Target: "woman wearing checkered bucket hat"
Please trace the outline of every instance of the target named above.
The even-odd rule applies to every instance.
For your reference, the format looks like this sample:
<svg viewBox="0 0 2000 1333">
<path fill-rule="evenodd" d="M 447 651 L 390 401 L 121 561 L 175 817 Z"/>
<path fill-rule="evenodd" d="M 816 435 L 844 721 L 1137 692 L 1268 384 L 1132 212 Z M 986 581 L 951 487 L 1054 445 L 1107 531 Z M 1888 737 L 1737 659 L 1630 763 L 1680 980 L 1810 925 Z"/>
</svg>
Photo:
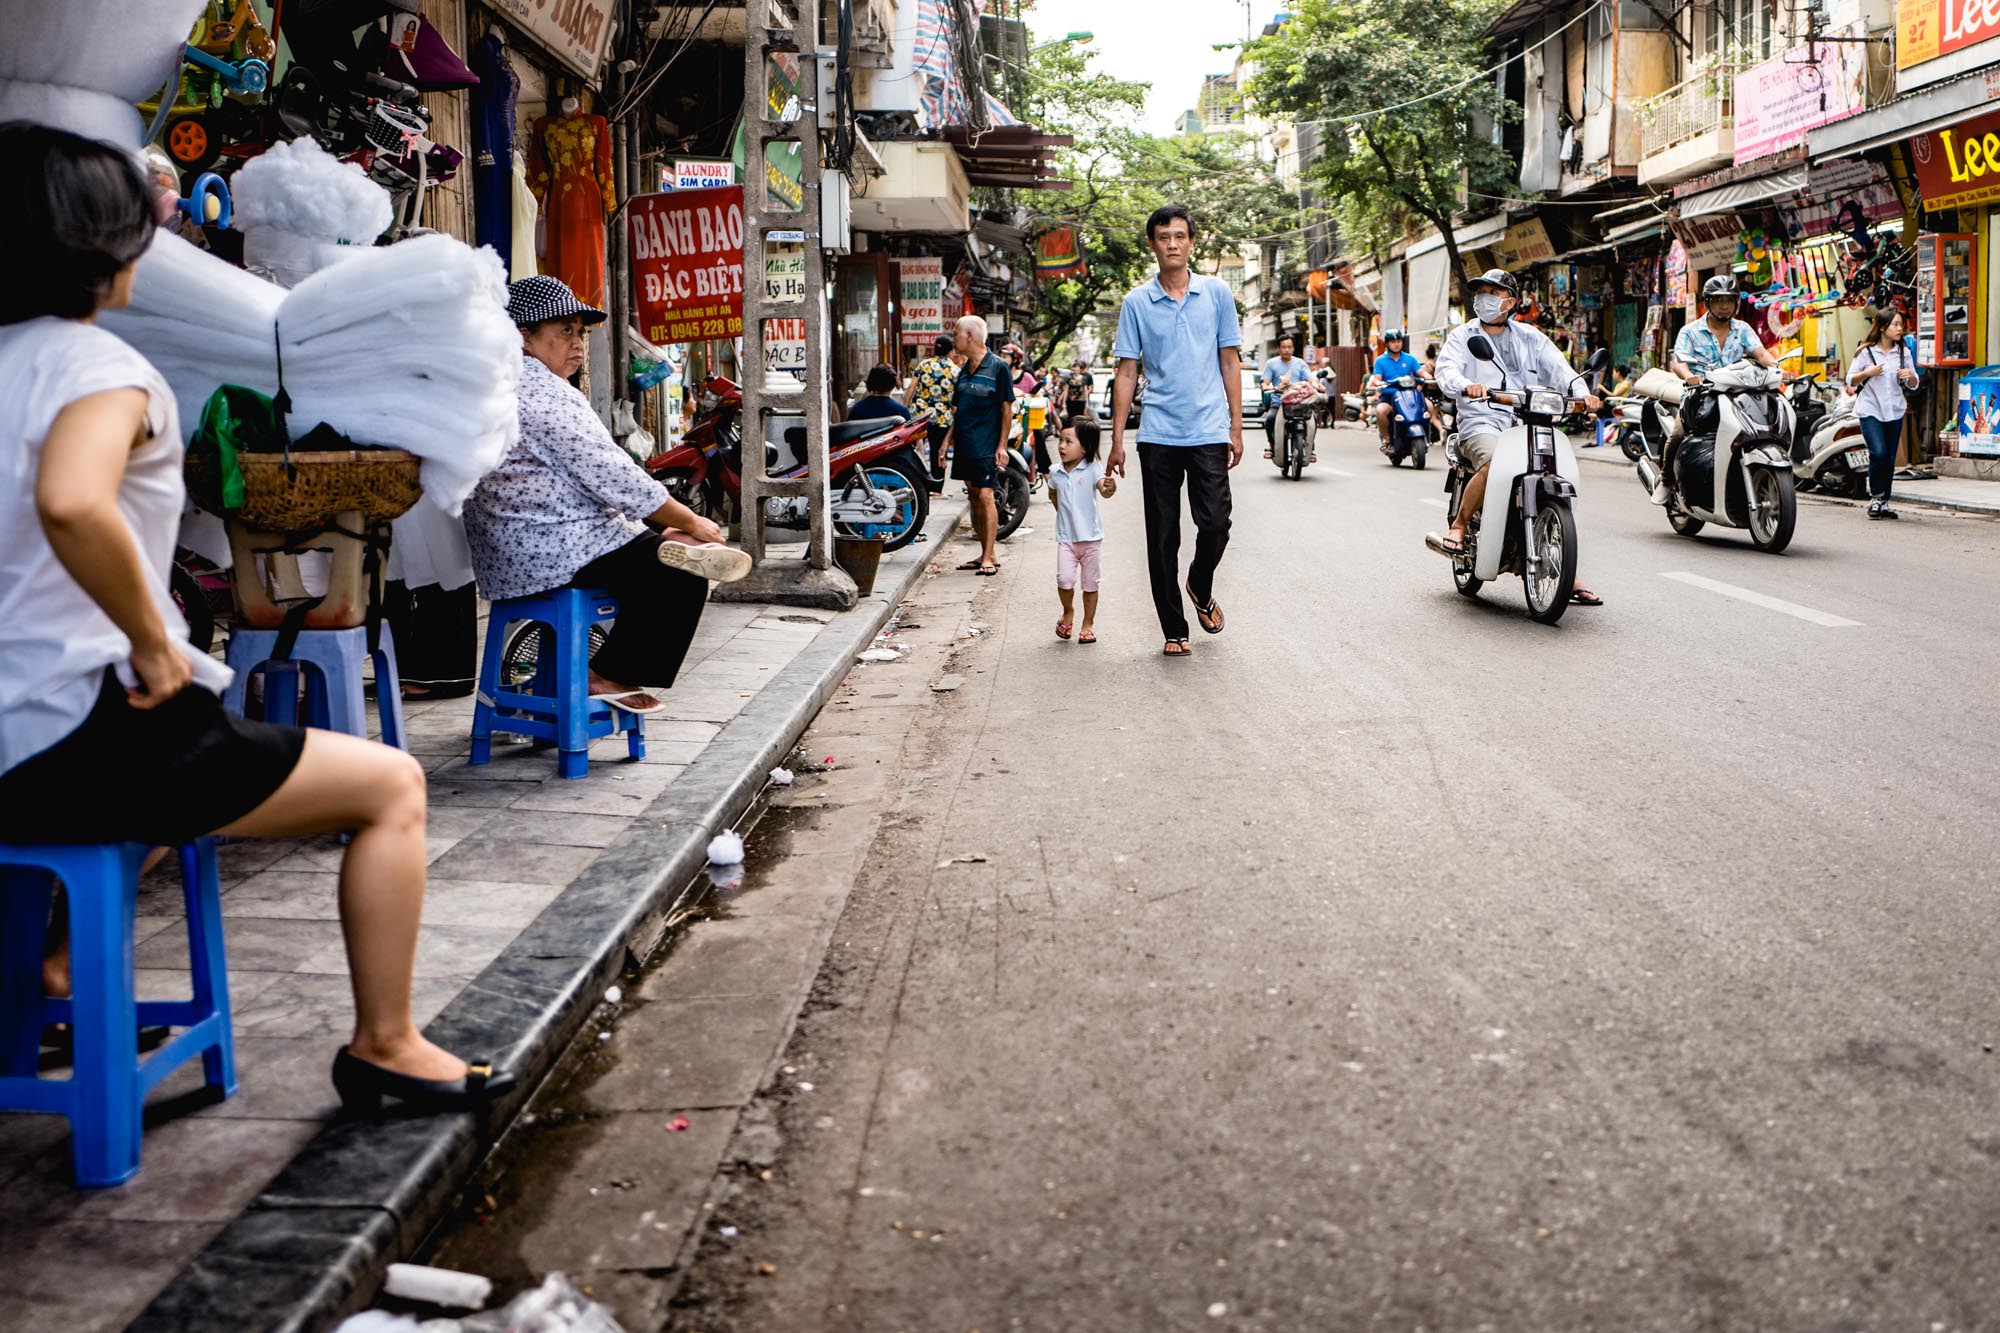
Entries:
<svg viewBox="0 0 2000 1333">
<path fill-rule="evenodd" d="M 604 322 L 606 314 L 579 301 L 566 283 L 544 274 L 510 286 L 509 312 L 523 336 L 519 438 L 497 468 L 483 479 L 464 507 L 465 528 L 481 593 L 490 600 L 527 596 L 566 586 L 605 588 L 620 600 L 620 615 L 590 665 L 591 696 L 631 712 L 653 712 L 665 706 L 647 688 L 672 686 L 699 623 L 710 583 L 741 579 L 752 567 L 748 554 L 723 544 L 721 528 L 683 505 L 618 446 L 583 394 L 567 381 L 583 366 L 589 326 Z"/>
</svg>

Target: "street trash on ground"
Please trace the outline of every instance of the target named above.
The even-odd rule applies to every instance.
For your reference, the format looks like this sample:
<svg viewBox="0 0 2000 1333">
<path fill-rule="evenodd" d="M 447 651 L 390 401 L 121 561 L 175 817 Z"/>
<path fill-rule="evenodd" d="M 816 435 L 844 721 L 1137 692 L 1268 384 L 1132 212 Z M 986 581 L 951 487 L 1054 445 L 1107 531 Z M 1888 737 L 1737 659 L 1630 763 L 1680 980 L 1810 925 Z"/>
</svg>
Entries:
<svg viewBox="0 0 2000 1333">
<path fill-rule="evenodd" d="M 605 1001 L 612 1004 L 621 1002 L 623 995 L 621 987 L 615 986 L 608 987 L 604 994 Z"/>
<path fill-rule="evenodd" d="M 725 866 L 742 864 L 744 857 L 744 846 L 742 838 L 732 829 L 725 829 L 714 836 L 708 845 L 707 854 L 709 864 Z"/>
<path fill-rule="evenodd" d="M 690 1128 L 690 1122 L 686 1116 L 675 1116 L 668 1123 L 667 1127 L 670 1132 L 684 1132 Z"/>
<path fill-rule="evenodd" d="M 780 766 L 772 769 L 769 775 L 770 784 L 777 787 L 789 787 L 794 782 L 794 774 L 790 769 Z"/>
<path fill-rule="evenodd" d="M 982 853 L 967 853 L 953 856 L 939 862 L 937 868 L 941 869 L 957 864 L 982 864 L 988 862 L 988 857 Z"/>
<path fill-rule="evenodd" d="M 898 661 L 910 651 L 909 646 L 900 644 L 883 647 L 875 647 L 865 650 L 858 655 L 858 661 L 870 663 L 882 663 Z"/>
<path fill-rule="evenodd" d="M 418 1321 L 411 1317 L 379 1310 L 369 1310 L 351 1316 L 336 1327 L 335 1333 L 417 1333 L 420 1328 Z"/>
<path fill-rule="evenodd" d="M 719 1228 L 721 1236 L 732 1239 L 738 1236 L 739 1230 L 736 1226 L 730 1225 L 724 1225 Z"/>
<path fill-rule="evenodd" d="M 611 1310 L 585 1297 L 562 1273 L 550 1273 L 539 1288 L 523 1293 L 498 1312 L 461 1320 L 462 1333 L 625 1333 Z"/>
<path fill-rule="evenodd" d="M 492 1292 L 492 1282 L 485 1277 L 446 1269 L 407 1263 L 391 1263 L 388 1268 L 383 1289 L 392 1296 L 449 1308 L 476 1310 L 482 1307 Z"/>
<path fill-rule="evenodd" d="M 728 865 L 709 864 L 705 869 L 712 888 L 719 890 L 733 890 L 740 886 L 744 877 L 744 868 L 740 863 Z"/>
</svg>

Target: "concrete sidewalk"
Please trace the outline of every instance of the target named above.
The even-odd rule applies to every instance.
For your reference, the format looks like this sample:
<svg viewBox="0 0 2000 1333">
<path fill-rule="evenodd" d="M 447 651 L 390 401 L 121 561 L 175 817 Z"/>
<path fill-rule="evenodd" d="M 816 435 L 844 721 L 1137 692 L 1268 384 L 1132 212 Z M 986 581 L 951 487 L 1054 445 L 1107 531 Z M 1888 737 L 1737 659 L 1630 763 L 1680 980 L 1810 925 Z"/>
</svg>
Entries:
<svg viewBox="0 0 2000 1333">
<path fill-rule="evenodd" d="M 81 1193 L 70 1184 L 67 1123 L 56 1117 L 0 1115 L 0 1181 L 12 1204 L 0 1229 L 0 1300 L 14 1325 L 80 1330 L 142 1329 L 318 1329 L 367 1299 L 386 1264 L 409 1254 L 624 966 L 659 943 L 675 904 L 704 861 L 707 838 L 743 813 L 964 511 L 955 501 L 936 505 L 928 539 L 885 558 L 874 595 L 845 615 L 754 604 L 711 603 L 666 712 L 648 717 L 646 759 L 628 763 L 622 737 L 597 742 L 586 779 L 556 779 L 552 754 L 525 746 L 497 747 L 490 766 L 466 765 L 471 699 L 413 703 L 406 709 L 410 748 L 430 774 L 430 871 L 416 970 L 417 1020 L 445 1046 L 516 1069 L 524 1087 L 482 1127 L 470 1115 L 341 1122 L 327 1070 L 353 1019 L 336 903 L 338 838 L 245 843 L 222 848 L 223 901 L 241 1092 L 219 1104 L 199 1089 L 199 1066 L 178 1071 L 151 1098 L 141 1174 L 120 1190 Z M 142 883 L 135 937 L 141 998 L 187 994 L 186 941 L 176 876 L 154 875 Z"/>
</svg>

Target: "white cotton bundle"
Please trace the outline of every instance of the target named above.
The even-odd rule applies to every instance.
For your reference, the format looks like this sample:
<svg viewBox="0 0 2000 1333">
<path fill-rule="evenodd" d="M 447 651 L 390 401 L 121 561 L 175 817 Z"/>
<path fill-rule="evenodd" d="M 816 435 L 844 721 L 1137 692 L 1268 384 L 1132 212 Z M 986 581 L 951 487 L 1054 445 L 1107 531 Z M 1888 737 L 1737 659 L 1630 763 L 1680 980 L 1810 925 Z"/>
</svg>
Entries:
<svg viewBox="0 0 2000 1333">
<path fill-rule="evenodd" d="M 358 165 L 341 161 L 308 137 L 275 144 L 240 168 L 231 181 L 234 214 L 233 227 L 248 236 L 257 229 L 266 228 L 360 246 L 370 245 L 391 223 L 393 210 L 388 192 L 368 178 Z"/>
<path fill-rule="evenodd" d="M 123 0 L 8 0 L 5 8 L 9 41 L 0 44 L 0 122 L 22 118 L 138 150 L 146 127 L 133 105 L 159 90 L 174 69 L 178 52 L 203 8 L 204 0 L 150 0 L 142 5 Z"/>
<path fill-rule="evenodd" d="M 274 323 L 285 293 L 275 285 L 226 264 L 178 237 L 159 232 L 138 264 L 129 306 L 99 312 L 98 324 L 130 344 L 158 368 L 176 394 L 183 433 L 191 438 L 209 397 L 220 384 L 237 383 L 271 395 L 277 387 Z"/>
<path fill-rule="evenodd" d="M 498 256 L 439 234 L 360 252 L 339 266 L 307 279 L 285 297 L 277 315 L 283 337 L 285 381 L 293 406 L 295 433 L 323 420 L 358 443 L 404 448 L 422 458 L 424 491 L 438 507 L 455 516 L 479 479 L 496 466 L 519 432 L 515 393 L 520 367 L 520 335 L 506 312 L 506 281 Z"/>
</svg>

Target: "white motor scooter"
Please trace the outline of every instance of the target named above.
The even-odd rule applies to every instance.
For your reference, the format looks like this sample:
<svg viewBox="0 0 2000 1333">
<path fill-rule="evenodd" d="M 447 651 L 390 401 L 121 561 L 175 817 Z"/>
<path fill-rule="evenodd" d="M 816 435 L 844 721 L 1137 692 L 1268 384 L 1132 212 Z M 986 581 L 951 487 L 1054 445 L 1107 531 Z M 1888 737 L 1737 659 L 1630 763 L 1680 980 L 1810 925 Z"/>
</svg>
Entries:
<svg viewBox="0 0 2000 1333">
<path fill-rule="evenodd" d="M 1860 499 L 1867 494 L 1869 458 L 1852 394 L 1841 392 L 1830 409 L 1817 386 L 1817 375 L 1804 375 L 1795 380 L 1786 392 L 1794 414 L 1795 425 L 1791 453 L 1797 490 L 1820 490 Z"/>
<path fill-rule="evenodd" d="M 1665 473 L 1665 506 L 1670 524 L 1676 533 L 1692 536 L 1709 523 L 1748 530 L 1756 548 L 1777 554 L 1792 540 L 1796 517 L 1795 483 L 1789 451 L 1795 423 L 1791 407 L 1781 390 L 1782 372 L 1747 360 L 1713 370 L 1703 379 L 1704 392 L 1695 422 L 1678 410 L 1656 414 L 1666 428 L 1646 431 L 1647 455 L 1636 461 L 1634 470 L 1650 495 Z M 1634 387 L 1635 392 L 1679 410 L 1686 388 L 1677 377 L 1663 371 L 1650 371 Z"/>
<path fill-rule="evenodd" d="M 1514 408 L 1518 422 L 1498 437 L 1488 471 L 1485 495 L 1479 514 L 1467 528 L 1464 551 L 1451 557 L 1455 587 L 1465 596 L 1475 596 L 1483 584 L 1503 573 L 1520 574 L 1530 617 L 1544 624 L 1556 624 L 1571 602 L 1579 559 L 1578 533 L 1573 507 L 1581 470 L 1567 436 L 1557 425 L 1574 405 L 1564 388 L 1533 386 L 1504 387 L 1500 390 L 1487 395 L 1493 403 Z M 1471 470 L 1457 453 L 1457 431 L 1446 437 L 1451 466 L 1449 514 L 1456 521 Z M 1466 345 L 1476 359 L 1495 363 L 1494 349 L 1484 335 L 1473 334 Z M 1584 372 L 1593 386 L 1610 359 L 1608 350 L 1601 348 L 1591 356 Z"/>
</svg>

